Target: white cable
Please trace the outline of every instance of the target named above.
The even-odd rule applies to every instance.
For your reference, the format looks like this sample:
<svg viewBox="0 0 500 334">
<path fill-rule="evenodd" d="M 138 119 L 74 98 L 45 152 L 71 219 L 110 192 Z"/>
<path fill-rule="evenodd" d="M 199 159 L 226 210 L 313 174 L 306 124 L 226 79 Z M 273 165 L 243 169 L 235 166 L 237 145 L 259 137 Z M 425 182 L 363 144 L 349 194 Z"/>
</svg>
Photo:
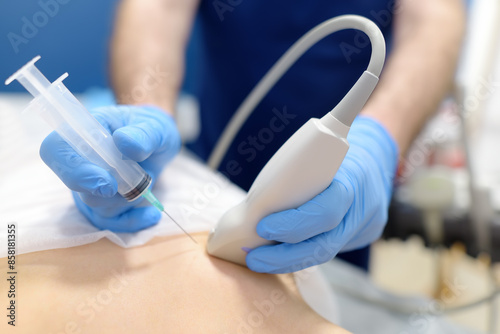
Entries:
<svg viewBox="0 0 500 334">
<path fill-rule="evenodd" d="M 241 127 L 261 100 L 290 67 L 309 49 L 320 40 L 329 35 L 340 30 L 351 29 L 359 30 L 365 33 L 369 38 L 372 45 L 372 52 L 367 71 L 378 78 L 385 62 L 385 41 L 383 35 L 377 25 L 368 19 L 361 16 L 353 15 L 344 15 L 326 21 L 312 29 L 301 38 L 291 47 L 287 51 L 266 74 L 254 88 L 239 107 L 224 130 L 209 158 L 208 162 L 208 166 L 214 170 L 218 168 L 230 145 Z"/>
</svg>

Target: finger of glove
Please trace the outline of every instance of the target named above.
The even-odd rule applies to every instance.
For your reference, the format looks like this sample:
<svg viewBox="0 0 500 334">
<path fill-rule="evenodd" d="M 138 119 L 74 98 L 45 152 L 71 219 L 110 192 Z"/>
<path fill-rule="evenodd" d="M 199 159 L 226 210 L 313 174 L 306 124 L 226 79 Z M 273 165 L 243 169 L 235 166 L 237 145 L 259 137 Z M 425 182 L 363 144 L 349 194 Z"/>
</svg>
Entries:
<svg viewBox="0 0 500 334">
<path fill-rule="evenodd" d="M 97 196 L 102 199 L 103 197 L 108 198 L 114 196 L 117 192 L 117 182 L 107 171 L 83 158 L 67 143 L 54 131 L 44 139 L 40 148 L 40 155 L 45 164 L 61 179 L 66 186 L 72 190 Z"/>
<path fill-rule="evenodd" d="M 257 232 L 259 236 L 268 240 L 272 240 L 287 243 L 298 243 L 330 230 L 338 226 L 348 211 L 354 199 L 354 194 L 352 186 L 349 182 L 341 182 L 335 179 L 328 188 L 308 202 L 296 209 L 292 209 L 272 214 L 262 219 L 257 226 Z"/>
<path fill-rule="evenodd" d="M 180 140 L 178 132 L 172 119 L 166 115 L 156 115 L 146 121 L 144 117 L 138 118 L 131 117 L 129 124 L 114 131 L 113 136 L 115 143 L 121 152 L 129 158 L 139 162 L 144 161 L 154 153 L 163 153 L 167 152 L 167 155 L 174 156 L 180 148 Z"/>
<path fill-rule="evenodd" d="M 355 250 L 369 245 L 381 237 L 384 229 L 386 220 L 377 221 L 371 220 L 366 223 L 361 229 L 358 229 L 353 237 L 346 242 L 341 251 L 344 252 Z"/>
<path fill-rule="evenodd" d="M 155 225 L 161 220 L 161 213 L 156 208 L 152 207 L 129 208 L 129 209 L 112 217 L 104 216 L 100 215 L 98 211 L 90 207 L 81 201 L 78 194 L 74 194 L 76 206 L 91 223 L 96 227 L 102 230 L 109 230 L 118 233 L 130 233 L 139 231 Z"/>
<path fill-rule="evenodd" d="M 303 269 L 329 261 L 338 254 L 357 231 L 357 227 L 350 223 L 345 218 L 336 228 L 296 244 L 283 243 L 275 245 L 266 246 L 262 246 L 250 251 L 246 258 L 247 266 L 253 271 L 265 273 L 286 273 L 298 271 Z"/>
<path fill-rule="evenodd" d="M 129 208 L 139 203 L 142 199 L 142 197 L 137 200 L 132 202 L 128 202 L 124 197 L 117 193 L 115 196 L 108 198 L 104 198 L 86 193 L 79 193 L 79 197 L 83 203 L 96 210 L 101 210 L 100 213 L 101 215 L 114 216 L 125 211 Z"/>
<path fill-rule="evenodd" d="M 248 268 L 256 272 L 277 274 L 278 273 L 288 273 L 297 271 L 329 261 L 338 253 L 342 246 L 343 242 L 337 238 L 338 232 L 331 231 L 296 244 L 283 243 L 279 244 L 259 247 L 249 252 L 246 257 L 246 261 Z"/>
</svg>

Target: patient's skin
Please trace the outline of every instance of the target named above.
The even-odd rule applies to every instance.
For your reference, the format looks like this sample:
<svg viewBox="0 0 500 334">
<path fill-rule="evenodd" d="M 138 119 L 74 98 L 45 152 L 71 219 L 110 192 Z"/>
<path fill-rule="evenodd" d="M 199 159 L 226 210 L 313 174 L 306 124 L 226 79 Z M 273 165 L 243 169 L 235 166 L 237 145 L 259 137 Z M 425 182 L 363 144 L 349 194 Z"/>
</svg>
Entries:
<svg viewBox="0 0 500 334">
<path fill-rule="evenodd" d="M 15 328 L 7 325 L 6 311 L 7 299 L 7 288 L 5 279 L 1 280 L 0 287 L 2 316 L 0 332 L 7 333 L 233 333 L 347 333 L 319 316 L 303 302 L 290 275 L 270 275 L 254 273 L 243 267 L 209 256 L 205 250 L 207 233 L 193 234 L 200 244 L 196 245 L 184 235 L 156 238 L 144 246 L 124 249 L 104 239 L 92 244 L 76 247 L 26 254 L 17 257 L 17 316 Z M 7 273 L 6 258 L 0 260 L 1 272 Z"/>
</svg>

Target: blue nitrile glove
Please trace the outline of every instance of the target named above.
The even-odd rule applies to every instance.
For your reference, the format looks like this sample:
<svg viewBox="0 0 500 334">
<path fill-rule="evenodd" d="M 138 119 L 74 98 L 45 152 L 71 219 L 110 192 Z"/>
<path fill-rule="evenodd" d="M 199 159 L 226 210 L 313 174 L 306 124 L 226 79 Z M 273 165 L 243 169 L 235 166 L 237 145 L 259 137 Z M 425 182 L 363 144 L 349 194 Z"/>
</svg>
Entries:
<svg viewBox="0 0 500 334">
<path fill-rule="evenodd" d="M 108 229 L 115 232 L 134 232 L 152 226 L 160 220 L 161 214 L 157 209 L 151 206 L 135 208 L 142 198 L 129 202 L 117 193 L 117 182 L 107 171 L 89 162 L 81 157 L 56 133 L 52 132 L 43 142 L 40 149 L 40 155 L 44 162 L 48 165 L 73 193 L 76 205 L 92 224 L 101 229 Z M 119 150 L 127 157 L 138 162 L 151 177 L 153 184 L 164 167 L 176 154 L 180 148 L 180 136 L 173 118 L 160 109 L 152 106 L 111 106 L 91 110 L 92 115 L 113 135 L 114 141 Z"/>
<path fill-rule="evenodd" d="M 281 242 L 275 245 L 263 246 L 250 251 L 246 258 L 247 265 L 252 271 L 270 273 L 284 273 L 296 271 L 331 260 L 339 252 L 357 249 L 368 245 L 380 237 L 387 220 L 389 203 L 392 193 L 393 179 L 395 175 L 398 161 L 398 149 L 395 142 L 385 129 L 375 119 L 359 116 L 353 124 L 348 137 L 350 148 L 341 166 L 329 187 L 311 200 L 298 208 L 272 214 L 262 219 L 257 226 L 257 234 L 266 239 Z"/>
</svg>

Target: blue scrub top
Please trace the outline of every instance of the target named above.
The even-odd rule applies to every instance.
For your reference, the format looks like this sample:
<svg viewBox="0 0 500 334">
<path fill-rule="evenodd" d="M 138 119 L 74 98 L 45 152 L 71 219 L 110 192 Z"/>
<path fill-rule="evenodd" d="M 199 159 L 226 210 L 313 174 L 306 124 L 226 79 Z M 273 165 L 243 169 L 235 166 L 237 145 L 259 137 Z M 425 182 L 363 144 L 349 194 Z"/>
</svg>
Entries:
<svg viewBox="0 0 500 334">
<path fill-rule="evenodd" d="M 197 142 L 187 146 L 203 159 L 207 159 L 216 142 L 232 115 L 254 86 L 289 47 L 304 34 L 319 23 L 339 15 L 356 14 L 372 19 L 381 29 L 386 39 L 388 51 L 390 49 L 392 18 L 395 0 L 351 0 L 347 1 L 305 0 L 284 1 L 274 0 L 206 0 L 201 3 L 198 25 L 199 36 L 195 61 L 189 68 L 196 68 L 196 73 L 191 73 L 197 80 L 190 86 L 200 101 L 202 130 Z M 258 173 L 281 145 L 303 124 L 311 117 L 321 117 L 331 110 L 349 90 L 367 66 L 372 48 L 363 33 L 351 30 L 336 33 L 322 40 L 309 50 L 283 77 L 256 108 L 236 137 L 219 169 L 243 189 L 248 190 Z M 361 249 L 341 254 L 337 256 L 367 271 L 369 263 L 369 246 Z"/>
<path fill-rule="evenodd" d="M 386 42 L 390 42 L 394 0 L 383 0 L 317 1 L 241 0 L 223 1 L 205 0 L 200 5 L 199 20 L 200 36 L 197 48 L 194 93 L 199 99 L 201 111 L 201 135 L 195 143 L 188 146 L 203 159 L 207 159 L 216 142 L 232 115 L 250 91 L 286 50 L 298 39 L 317 24 L 336 16 L 344 14 L 359 14 L 371 19 L 378 24 L 386 38 Z M 246 190 L 250 187 L 257 174 L 276 151 L 295 131 L 311 117 L 321 117 L 331 110 L 349 90 L 367 66 L 371 52 L 368 38 L 362 33 L 351 30 L 333 34 L 312 47 L 283 77 L 256 108 L 236 137 L 219 169 L 234 182 Z"/>
</svg>

